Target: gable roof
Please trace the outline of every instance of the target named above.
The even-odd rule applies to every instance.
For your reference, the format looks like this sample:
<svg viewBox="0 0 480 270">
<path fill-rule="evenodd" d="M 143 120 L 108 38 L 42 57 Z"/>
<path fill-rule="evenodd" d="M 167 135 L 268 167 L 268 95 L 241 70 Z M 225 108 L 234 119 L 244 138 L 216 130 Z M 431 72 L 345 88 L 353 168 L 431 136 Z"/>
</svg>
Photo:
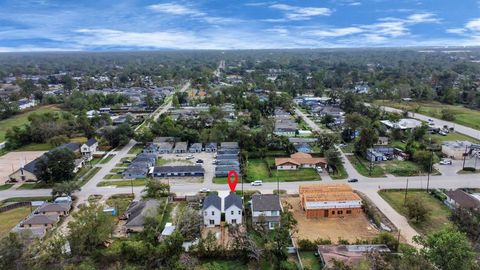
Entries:
<svg viewBox="0 0 480 270">
<path fill-rule="evenodd" d="M 154 173 L 204 173 L 204 169 L 199 165 L 180 165 L 176 166 L 163 166 L 155 167 L 154 169 Z"/>
<path fill-rule="evenodd" d="M 58 216 L 54 215 L 32 215 L 24 221 L 21 223 L 24 225 L 38 225 L 51 224 L 55 224 L 58 220 Z"/>
<path fill-rule="evenodd" d="M 90 138 L 90 140 L 89 138 L 85 144 L 90 147 L 91 146 L 93 145 L 98 141 L 94 138 Z"/>
<path fill-rule="evenodd" d="M 224 208 L 225 210 L 229 208 L 231 206 L 236 206 L 240 209 L 242 209 L 242 199 L 238 195 L 233 192 L 232 192 L 227 196 L 225 197 L 224 202 Z"/>
<path fill-rule="evenodd" d="M 130 226 L 144 226 L 144 221 L 146 217 L 153 216 L 157 214 L 157 210 L 160 205 L 160 203 L 158 200 L 150 199 L 143 201 L 135 201 L 130 204 L 128 208 L 125 212 L 125 214 L 128 218 L 125 226 L 129 227 Z"/>
<path fill-rule="evenodd" d="M 252 211 L 282 211 L 280 203 L 279 196 L 274 194 L 256 194 L 252 196 Z"/>
<path fill-rule="evenodd" d="M 219 210 L 221 211 L 221 198 L 216 194 L 211 194 L 204 198 L 203 207 L 202 209 L 204 210 L 211 206 L 213 206 Z"/>
<path fill-rule="evenodd" d="M 66 204 L 48 203 L 50 204 L 45 204 L 34 211 L 37 212 L 58 212 L 69 211 L 70 209 L 70 204 Z"/>
<path fill-rule="evenodd" d="M 448 197 L 456 202 L 460 207 L 473 209 L 471 208 L 479 208 L 480 206 L 480 201 L 479 201 L 475 198 L 466 192 L 460 189 L 458 189 L 454 190 L 446 191 L 445 193 Z"/>
</svg>

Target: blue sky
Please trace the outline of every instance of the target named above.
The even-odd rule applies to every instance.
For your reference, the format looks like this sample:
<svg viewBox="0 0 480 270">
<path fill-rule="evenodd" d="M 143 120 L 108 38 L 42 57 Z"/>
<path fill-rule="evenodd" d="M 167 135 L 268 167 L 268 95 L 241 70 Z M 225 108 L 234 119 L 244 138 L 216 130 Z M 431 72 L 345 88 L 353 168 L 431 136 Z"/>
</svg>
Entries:
<svg viewBox="0 0 480 270">
<path fill-rule="evenodd" d="M 341 0 L 304 1 L 283 0 L 279 1 L 199 0 L 195 1 L 97 0 L 55 0 L 0 0 L 0 52 L 19 51 L 46 51 L 77 50 L 86 51 L 183 49 L 246 49 L 301 48 L 412 46 L 480 46 L 480 0 Z"/>
</svg>

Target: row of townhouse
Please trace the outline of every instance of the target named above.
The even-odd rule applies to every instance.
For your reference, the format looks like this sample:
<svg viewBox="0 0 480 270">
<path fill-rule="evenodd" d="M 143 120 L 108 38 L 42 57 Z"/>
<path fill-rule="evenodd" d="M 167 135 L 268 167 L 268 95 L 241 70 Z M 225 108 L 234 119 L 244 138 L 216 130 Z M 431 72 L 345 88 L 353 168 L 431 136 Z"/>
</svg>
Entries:
<svg viewBox="0 0 480 270">
<path fill-rule="evenodd" d="M 200 143 L 192 143 L 189 147 L 187 142 L 175 142 L 175 138 L 171 137 L 158 137 L 154 139 L 153 143 L 148 145 L 148 151 L 157 153 L 158 154 L 167 154 L 174 153 L 178 154 L 185 153 L 199 153 L 204 151 L 207 152 L 217 152 L 217 143 L 213 142 L 204 144 Z"/>
<path fill-rule="evenodd" d="M 128 167 L 122 174 L 123 178 L 127 179 L 146 178 L 150 171 L 150 168 L 154 167 L 156 163 L 157 159 L 157 155 L 152 153 L 141 153 L 135 157 L 132 161 Z"/>
<path fill-rule="evenodd" d="M 222 142 L 216 156 L 214 162 L 216 166 L 215 169 L 215 177 L 223 177 L 227 176 L 229 171 L 234 170 L 239 174 L 240 172 L 240 168 L 239 155 L 240 151 L 239 146 L 237 142 Z"/>
</svg>

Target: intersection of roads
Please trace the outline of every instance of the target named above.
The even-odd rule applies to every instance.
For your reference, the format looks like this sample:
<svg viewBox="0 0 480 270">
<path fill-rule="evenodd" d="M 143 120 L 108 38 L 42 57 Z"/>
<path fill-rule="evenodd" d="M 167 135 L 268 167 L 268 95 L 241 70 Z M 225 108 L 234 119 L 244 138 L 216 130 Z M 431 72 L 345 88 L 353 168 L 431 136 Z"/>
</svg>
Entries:
<svg viewBox="0 0 480 270">
<path fill-rule="evenodd" d="M 355 178 L 360 180 L 356 183 L 351 183 L 352 187 L 366 195 L 400 231 L 401 235 L 410 243 L 413 236 L 419 235 L 408 223 L 407 219 L 394 210 L 377 192 L 381 189 L 398 189 L 406 187 L 407 178 L 389 175 L 385 178 L 369 178 L 359 174 L 342 152 L 343 159 L 345 168 L 350 178 Z M 78 198 L 77 204 L 85 202 L 91 194 L 100 194 L 105 198 L 117 193 L 134 193 L 136 198 L 139 198 L 144 187 L 96 187 L 121 159 L 128 156 L 128 151 L 137 143 L 132 139 L 128 144 L 121 149 L 113 152 L 114 156 L 108 163 L 96 165 L 101 167 L 97 174 L 77 192 L 73 194 Z M 480 188 L 480 176 L 476 174 L 456 174 L 457 168 L 453 167 L 438 168 L 441 172 L 445 171 L 442 175 L 430 176 L 429 187 L 450 189 L 461 188 Z M 171 191 L 179 195 L 189 195 L 197 193 L 199 189 L 204 188 L 221 191 L 229 191 L 228 184 L 215 184 L 210 181 L 202 183 L 176 183 L 171 186 Z M 0 192 L 0 201 L 12 197 L 25 197 L 50 196 L 51 189 L 20 190 L 11 188 Z M 427 185 L 427 176 L 422 176 L 408 177 L 408 187 L 412 189 L 425 189 Z M 302 184 L 311 184 L 312 180 L 304 182 L 283 182 L 279 184 L 280 189 L 285 190 L 290 194 L 298 193 L 298 186 Z M 253 187 L 248 184 L 243 185 L 244 190 L 254 189 L 266 193 L 272 193 L 277 187 L 277 183 L 263 183 L 263 185 Z M 457 132 L 476 138 L 480 131 L 456 124 L 455 128 Z M 300 111 L 295 112 L 315 131 L 323 132 L 319 126 Z M 433 119 L 437 123 L 444 125 L 453 126 L 453 123 L 448 122 L 418 114 L 410 115 L 421 120 Z M 154 119 L 169 110 L 172 105 L 170 101 L 153 113 Z M 326 176 L 322 182 L 334 181 Z M 190 83 L 186 83 L 181 90 L 186 90 Z M 346 182 L 346 180 L 333 180 L 339 183 Z M 383 108 L 389 111 L 397 111 L 392 108 Z M 241 182 L 236 188 L 242 188 Z"/>
</svg>

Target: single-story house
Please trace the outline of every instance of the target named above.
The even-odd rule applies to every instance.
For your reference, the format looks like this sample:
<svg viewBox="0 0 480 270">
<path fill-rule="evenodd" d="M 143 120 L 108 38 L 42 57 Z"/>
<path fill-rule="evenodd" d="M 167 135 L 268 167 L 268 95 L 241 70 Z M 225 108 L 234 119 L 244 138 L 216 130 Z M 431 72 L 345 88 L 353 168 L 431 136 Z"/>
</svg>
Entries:
<svg viewBox="0 0 480 270">
<path fill-rule="evenodd" d="M 238 155 L 240 152 L 240 150 L 238 149 L 221 149 L 217 151 L 218 155 Z"/>
<path fill-rule="evenodd" d="M 402 130 L 409 130 L 422 126 L 422 122 L 418 120 L 410 118 L 403 118 L 396 122 L 393 122 L 389 120 L 382 120 L 380 121 L 383 126 L 388 130 L 395 128 L 398 128 Z"/>
<path fill-rule="evenodd" d="M 207 143 L 205 146 L 205 151 L 208 152 L 216 152 L 217 150 L 217 143 L 211 142 L 212 143 Z"/>
<path fill-rule="evenodd" d="M 172 153 L 173 151 L 174 143 L 172 142 L 161 142 L 157 143 L 153 143 L 158 146 L 158 153 L 161 154 L 165 154 Z"/>
<path fill-rule="evenodd" d="M 199 177 L 204 175 L 204 169 L 199 165 L 180 165 L 178 166 L 163 166 L 155 167 L 153 171 L 153 176 L 156 177 L 185 177 L 189 176 L 194 177 Z"/>
<path fill-rule="evenodd" d="M 153 199 L 137 201 L 132 201 L 127 209 L 124 214 L 122 218 L 126 220 L 125 226 L 128 232 L 139 232 L 143 230 L 145 219 L 147 217 L 154 217 L 158 213 L 158 209 L 160 205 L 160 201 Z"/>
<path fill-rule="evenodd" d="M 202 152 L 203 148 L 202 143 L 194 143 L 190 146 L 189 151 L 191 153 L 197 153 Z"/>
<path fill-rule="evenodd" d="M 218 154 L 216 158 L 218 161 L 221 160 L 238 160 L 238 155 L 232 154 Z"/>
<path fill-rule="evenodd" d="M 157 155 L 159 154 L 159 150 L 158 146 L 152 143 L 150 143 L 146 145 L 142 151 L 142 153 L 153 154 Z"/>
<path fill-rule="evenodd" d="M 146 178 L 148 173 L 148 168 L 136 167 L 129 167 L 128 169 L 121 173 L 124 179 L 129 179 Z"/>
<path fill-rule="evenodd" d="M 68 215 L 69 211 L 70 211 L 71 205 L 69 204 L 61 203 L 47 203 L 37 208 L 34 212 L 35 214 L 50 215 L 59 216 L 63 216 Z"/>
<path fill-rule="evenodd" d="M 296 170 L 300 168 L 310 168 L 321 167 L 326 169 L 327 165 L 327 160 L 324 158 L 315 158 L 311 155 L 306 153 L 296 152 L 298 153 L 293 154 L 288 158 L 275 158 L 275 163 L 277 170 Z"/>
<path fill-rule="evenodd" d="M 252 196 L 251 211 L 252 209 L 252 220 L 253 224 L 260 225 L 266 225 L 269 229 L 273 229 L 280 224 L 281 214 L 282 208 L 279 197 L 278 195 L 270 194 L 256 194 Z"/>
<path fill-rule="evenodd" d="M 446 202 L 449 205 L 455 208 L 459 207 L 463 208 L 472 209 L 480 209 L 480 201 L 475 197 L 465 191 L 461 189 L 458 189 L 454 190 L 446 191 L 445 193 L 447 197 Z"/>
<path fill-rule="evenodd" d="M 186 153 L 187 151 L 188 146 L 187 142 L 178 142 L 175 144 L 174 153 Z"/>
<path fill-rule="evenodd" d="M 44 215 L 41 214 L 37 215 L 31 215 L 27 217 L 24 221 L 20 222 L 20 227 L 36 228 L 40 227 L 49 228 L 53 227 L 59 220 L 59 216 L 57 215 Z"/>
</svg>

